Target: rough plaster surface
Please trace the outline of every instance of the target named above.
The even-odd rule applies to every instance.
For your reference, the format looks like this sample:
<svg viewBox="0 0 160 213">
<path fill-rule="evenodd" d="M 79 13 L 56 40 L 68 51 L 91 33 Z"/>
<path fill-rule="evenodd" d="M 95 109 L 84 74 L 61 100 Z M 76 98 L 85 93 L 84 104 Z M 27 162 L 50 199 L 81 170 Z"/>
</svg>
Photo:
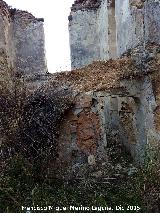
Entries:
<svg viewBox="0 0 160 213">
<path fill-rule="evenodd" d="M 69 167 L 72 163 L 72 167 L 73 173 L 76 168 L 80 168 L 80 166 L 85 164 L 94 165 L 98 162 L 107 157 L 104 151 L 104 141 L 105 137 L 104 126 L 102 125 L 103 117 L 99 108 L 103 105 L 100 106 L 98 102 L 99 99 L 97 95 L 92 92 L 87 93 L 83 94 L 76 98 L 75 106 L 65 116 L 60 128 L 59 146 L 58 151 L 59 149 L 59 157 L 57 161 L 64 167 Z"/>
<path fill-rule="evenodd" d="M 144 17 L 143 10 L 141 9 L 137 9 L 137 7 L 132 6 L 129 4 L 130 2 L 129 0 L 125 0 L 121 1 L 122 0 L 116 0 L 116 8 L 117 36 L 117 55 L 119 56 L 125 52 L 129 49 L 133 48 L 139 44 L 143 43 L 144 39 L 144 35 L 143 28 Z"/>
<path fill-rule="evenodd" d="M 77 98 L 74 106 L 65 116 L 60 128 L 59 149 L 59 156 L 58 161 L 62 167 L 68 168 L 69 167 L 73 169 L 85 164 L 88 164 L 88 159 L 91 155 L 95 159 L 94 164 L 97 164 L 106 159 L 105 148 L 109 145 L 110 141 L 108 138 L 113 138 L 118 137 L 118 138 L 138 164 L 143 164 L 145 158 L 147 145 L 153 143 L 153 139 L 158 142 L 159 134 L 157 130 L 156 131 L 155 121 L 157 122 L 159 118 L 158 109 L 156 118 L 154 112 L 157 106 L 157 104 L 151 82 L 147 76 L 138 80 L 122 80 L 121 85 L 126 89 L 121 91 L 120 90 L 111 92 L 107 91 L 90 92 L 83 94 Z M 159 97 L 157 93 L 157 98 Z"/>
<path fill-rule="evenodd" d="M 43 22 L 33 19 L 33 21 L 29 21 L 20 13 L 15 13 L 14 18 L 13 24 L 14 34 L 14 40 L 16 55 L 15 65 L 16 69 L 18 72 L 26 75 L 29 74 L 42 74 L 46 73 L 47 68 L 46 67 L 45 55 L 44 44 L 44 37 Z"/>
<path fill-rule="evenodd" d="M 107 6 L 106 2 L 108 1 L 104 0 L 99 8 L 95 10 L 82 10 L 72 11 L 70 16 L 72 17 L 69 23 L 70 44 L 71 50 L 71 65 L 72 69 L 77 68 L 83 67 L 94 61 L 99 60 L 106 60 L 109 58 L 108 53 L 108 42 L 107 44 L 108 36 L 108 28 L 103 26 L 108 26 L 108 19 L 107 12 L 108 14 Z"/>
<path fill-rule="evenodd" d="M 137 64 L 139 64 L 139 71 L 144 71 L 148 68 L 145 65 L 146 61 L 145 48 L 145 44 L 148 41 L 159 43 L 160 33 L 159 21 L 160 15 L 160 6 L 159 1 L 123 0 L 115 0 L 115 8 L 112 0 L 111 5 L 107 5 L 107 1 L 102 1 L 100 7 L 94 11 L 98 14 L 94 18 L 95 26 L 98 26 L 93 36 L 100 36 L 96 43 L 85 47 L 85 38 L 82 39 L 82 43 L 76 43 L 76 35 L 80 39 L 85 30 L 85 28 L 80 32 L 77 31 L 80 22 L 76 23 L 77 28 L 74 29 L 74 33 L 72 36 L 71 55 L 73 52 L 74 62 L 74 68 L 80 67 L 88 64 L 95 60 L 96 56 L 98 60 L 106 60 L 106 59 L 119 57 L 124 53 L 140 44 L 140 49 L 134 53 L 134 58 Z M 148 78 L 132 82 L 128 81 L 122 83 L 126 88 L 127 94 L 120 94 L 120 96 L 116 94 L 101 97 L 98 101 L 98 106 L 103 103 L 102 111 L 100 120 L 103 124 L 103 132 L 109 131 L 114 135 L 117 129 L 119 131 L 120 137 L 123 142 L 134 158 L 142 163 L 145 156 L 145 148 L 151 137 L 149 136 L 152 131 L 156 136 L 155 124 L 154 122 L 156 118 L 156 127 L 158 124 L 158 107 L 156 111 L 156 117 L 154 115 L 154 111 L 156 107 L 156 99 L 152 89 L 152 84 Z M 74 53 L 72 47 L 75 47 L 85 49 L 86 48 L 89 53 L 96 49 L 97 53 L 91 58 L 92 54 L 89 55 L 90 58 L 84 56 L 85 59 L 79 58 Z M 88 14 L 87 18 L 76 16 L 81 9 L 81 8 L 78 8 L 74 15 L 70 24 L 70 33 L 72 33 L 74 23 L 74 19 L 78 17 L 80 20 L 84 19 L 85 23 L 94 19 L 89 15 L 94 12 L 86 9 L 82 12 Z M 85 62 L 81 65 L 81 59 Z M 86 31 L 88 34 L 89 27 Z M 142 60 L 144 63 L 142 66 Z"/>
<path fill-rule="evenodd" d="M 1 63 L 1 71 L 5 70 L 4 64 L 5 64 L 6 68 L 11 68 L 16 73 L 24 75 L 41 74 L 45 74 L 47 71 L 45 56 L 44 39 L 43 20 L 41 19 L 39 20 L 27 12 L 18 10 L 10 9 L 5 2 L 1 1 L 0 4 L 0 44 L 0 53 L 1 61 L 5 59 L 7 63 Z"/>
<path fill-rule="evenodd" d="M 1 71 L 8 71 L 6 70 L 13 66 L 13 57 L 14 47 L 12 50 L 12 42 L 11 42 L 13 37 L 12 37 L 13 35 L 11 31 L 12 27 L 12 25 L 10 15 L 8 8 L 8 7 L 3 1 L 1 2 L 0 3 L 0 39 L 0 61 L 1 61 L 0 65 Z"/>
<path fill-rule="evenodd" d="M 82 67 L 89 63 L 90 63 L 95 60 L 98 60 L 99 56 L 99 36 L 97 32 L 97 26 L 96 22 L 97 18 L 97 11 L 90 11 L 90 12 L 78 10 L 77 12 L 73 12 L 72 16 L 72 20 L 69 25 L 70 38 L 71 54 L 71 63 L 72 69 Z"/>
<path fill-rule="evenodd" d="M 133 97 L 132 100 L 131 110 L 132 116 L 132 120 L 131 124 L 133 125 L 132 132 L 128 130 L 128 133 L 134 135 L 135 139 L 133 140 L 132 138 L 131 143 L 134 143 L 135 140 L 135 146 L 129 147 L 129 149 L 133 155 L 134 158 L 142 163 L 145 157 L 145 151 L 147 144 L 147 139 L 148 131 L 154 129 L 154 110 L 156 106 L 155 96 L 154 96 L 153 92 L 152 85 L 149 79 L 146 76 L 146 78 L 136 81 L 126 81 L 121 83 L 126 86 L 126 88 L 130 96 Z M 129 129 L 129 125 L 126 122 L 125 126 Z M 130 142 L 124 138 L 125 143 L 126 143 Z M 129 103 L 128 99 L 125 104 Z"/>
<path fill-rule="evenodd" d="M 153 1 L 149 0 L 145 1 L 139 0 L 116 0 L 110 1 L 106 0 L 102 0 L 99 5 L 98 8 L 94 9 L 83 8 L 79 7 L 71 12 L 69 26 L 70 37 L 71 55 L 72 69 L 82 67 L 96 60 L 105 60 L 110 58 L 114 59 L 121 56 L 124 53 L 138 45 L 143 45 L 148 41 L 159 43 L 160 41 L 160 2 L 157 0 Z"/>
<path fill-rule="evenodd" d="M 97 26 L 98 35 L 99 39 L 98 37 L 99 44 L 100 54 L 98 60 L 101 59 L 99 60 L 104 60 L 104 61 L 109 59 L 109 45 L 108 43 L 109 29 L 106 27 L 103 26 L 107 26 L 108 22 L 108 10 L 107 5 L 105 0 L 103 0 L 98 10 L 98 18 L 97 22 L 98 28 Z"/>
<path fill-rule="evenodd" d="M 146 4 L 145 16 L 146 18 L 146 30 L 147 36 L 149 41 L 159 43 L 160 45 L 160 2 L 159 0 L 155 0 L 153 1 L 149 0 L 148 3 L 149 4 Z"/>
</svg>

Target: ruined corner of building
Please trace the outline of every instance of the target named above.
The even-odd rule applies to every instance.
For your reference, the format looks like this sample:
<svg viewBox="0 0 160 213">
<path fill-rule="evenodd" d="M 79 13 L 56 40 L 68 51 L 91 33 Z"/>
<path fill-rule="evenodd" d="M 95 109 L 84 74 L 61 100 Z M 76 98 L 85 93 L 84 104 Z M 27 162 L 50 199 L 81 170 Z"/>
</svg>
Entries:
<svg viewBox="0 0 160 213">
<path fill-rule="evenodd" d="M 56 156 L 54 160 L 54 171 L 61 171 L 63 174 L 81 176 L 89 171 L 93 172 L 103 166 L 109 159 L 108 149 L 113 144 L 121 144 L 124 148 L 132 157 L 137 164 L 143 165 L 145 161 L 147 147 L 153 147 L 160 146 L 160 28 L 160 2 L 157 0 L 152 1 L 136 0 L 76 0 L 71 8 L 71 12 L 69 16 L 69 30 L 72 70 L 53 74 L 48 74 L 46 64 L 44 42 L 43 19 L 38 19 L 27 12 L 9 8 L 3 1 L 0 1 L 0 63 L 1 75 L 8 73 L 19 79 L 25 81 L 27 90 L 36 94 L 47 97 L 43 103 L 49 104 L 55 102 L 48 111 L 47 117 L 54 125 L 56 133 Z M 52 135 L 49 125 L 44 119 L 44 125 L 48 131 L 47 135 Z"/>
</svg>

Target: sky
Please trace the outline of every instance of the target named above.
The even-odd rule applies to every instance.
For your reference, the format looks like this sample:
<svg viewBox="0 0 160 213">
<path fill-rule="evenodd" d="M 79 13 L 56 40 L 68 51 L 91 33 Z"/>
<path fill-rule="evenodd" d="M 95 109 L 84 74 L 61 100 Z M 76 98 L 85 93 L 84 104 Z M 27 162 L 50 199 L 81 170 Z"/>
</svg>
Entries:
<svg viewBox="0 0 160 213">
<path fill-rule="evenodd" d="M 70 70 L 70 52 L 69 45 L 68 22 L 68 16 L 70 12 L 70 8 L 74 1 L 75 0 L 20 0 L 5 0 L 8 4 L 14 8 L 25 10 L 26 10 L 31 13 L 38 18 L 44 18 L 45 41 L 46 55 L 48 70 L 48 71 L 52 73 L 58 71 L 66 70 Z"/>
</svg>

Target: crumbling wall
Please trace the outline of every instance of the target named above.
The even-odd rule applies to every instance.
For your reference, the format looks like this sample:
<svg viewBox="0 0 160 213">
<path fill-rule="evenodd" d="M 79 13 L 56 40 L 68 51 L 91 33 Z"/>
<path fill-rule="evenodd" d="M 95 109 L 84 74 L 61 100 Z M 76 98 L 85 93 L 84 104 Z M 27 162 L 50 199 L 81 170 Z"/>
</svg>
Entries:
<svg viewBox="0 0 160 213">
<path fill-rule="evenodd" d="M 34 17 L 34 16 L 27 12 L 9 8 L 9 7 L 4 1 L 0 1 L 0 41 L 1 71 L 5 70 L 6 71 L 10 69 L 16 73 L 25 75 L 38 74 L 45 74 L 47 71 L 47 69 L 45 57 L 44 36 L 43 23 L 43 19 L 38 19 Z"/>
<path fill-rule="evenodd" d="M 73 11 L 82 10 L 89 9 L 89 10 L 98 8 L 100 5 L 102 0 L 86 0 L 88 1 L 84 0 L 75 0 L 74 4 L 72 6 L 71 10 Z"/>
<path fill-rule="evenodd" d="M 144 32 L 144 18 L 143 3 L 142 5 L 138 7 L 136 3 L 138 2 L 136 1 L 132 1 L 126 0 L 120 1 L 122 0 L 117 0 L 116 3 L 116 8 L 117 36 L 117 49 L 118 57 L 129 49 L 133 48 L 139 44 L 143 43 L 145 41 Z"/>
<path fill-rule="evenodd" d="M 35 74 L 42 74 L 46 73 L 47 70 L 45 56 L 44 41 L 44 37 L 43 20 L 41 19 L 37 19 L 32 15 L 27 12 L 21 11 L 15 11 L 12 18 L 13 18 L 14 41 L 15 47 L 16 57 L 15 64 L 15 68 L 17 72 L 24 75 Z"/>
<path fill-rule="evenodd" d="M 101 4 L 98 11 L 98 18 L 97 22 L 98 28 L 97 26 L 98 37 L 97 42 L 99 42 L 99 56 L 98 60 L 104 60 L 104 61 L 109 59 L 110 57 L 109 52 L 110 54 L 110 47 L 108 41 L 109 33 L 109 29 L 106 27 L 104 26 L 107 26 L 109 21 L 108 12 L 108 8 L 106 3 L 107 2 L 103 0 L 101 3 Z M 114 37 L 113 38 L 114 40 Z"/>
<path fill-rule="evenodd" d="M 159 21 L 160 15 L 160 2 L 158 1 L 153 1 L 149 0 L 145 1 L 139 0 L 116 0 L 116 10 L 117 32 L 117 48 L 118 56 L 120 56 L 129 49 L 131 49 L 138 45 L 143 44 L 148 41 L 159 43 L 160 33 L 160 25 L 159 27 L 160 19 Z"/>
<path fill-rule="evenodd" d="M 143 162 L 145 158 L 148 136 L 149 131 L 155 131 L 154 128 L 154 111 L 156 107 L 156 102 L 155 97 L 153 91 L 152 85 L 148 77 L 143 77 L 145 78 L 135 80 L 133 81 L 123 81 L 122 83 L 125 87 L 128 92 L 129 96 L 133 97 L 132 98 L 132 103 L 131 107 L 132 119 L 133 119 L 132 124 L 133 125 L 132 132 L 128 131 L 129 134 L 134 135 L 135 139 L 131 140 L 131 144 L 132 143 L 135 143 L 134 148 L 133 146 L 129 146 L 129 150 L 133 155 L 134 159 L 138 162 L 143 163 Z M 121 116 L 122 120 L 122 129 L 125 128 L 129 128 L 129 127 L 128 123 L 123 121 L 124 117 L 125 116 Z M 125 145 L 130 142 L 130 140 L 124 138 Z M 124 102 L 126 106 L 131 102 L 127 101 L 125 102 Z M 124 134 L 119 133 L 122 135 Z"/>
<path fill-rule="evenodd" d="M 4 1 L 0 1 L 0 38 L 0 71 L 3 72 L 8 72 L 11 67 L 13 67 L 14 55 L 14 50 L 12 42 L 13 38 L 13 34 L 11 30 L 12 28 L 12 21 L 10 16 L 10 12 L 8 6 Z"/>
<path fill-rule="evenodd" d="M 154 91 L 156 99 L 156 104 L 157 104 L 154 112 L 155 114 L 155 127 L 158 133 L 159 131 L 160 133 L 160 86 L 159 88 L 160 81 L 159 79 L 160 75 L 157 75 L 155 79 L 154 80 L 153 85 L 154 83 Z"/>
<path fill-rule="evenodd" d="M 159 143 L 159 89 L 159 81 L 157 81 L 159 74 L 159 45 L 153 44 L 148 44 L 146 47 L 145 57 L 142 59 L 139 55 L 139 50 L 141 53 L 141 45 L 131 51 L 131 55 L 122 59 L 112 60 L 105 62 L 98 62 L 88 66 L 86 68 L 77 70 L 57 76 L 57 79 L 62 82 L 64 81 L 69 81 L 69 85 L 80 92 L 72 109 L 69 110 L 61 124 L 59 143 L 59 156 L 56 164 L 65 170 L 71 171 L 78 175 L 82 172 L 84 166 L 88 166 L 92 163 L 91 167 L 95 167 L 103 162 L 107 161 L 106 148 L 111 145 L 111 141 L 117 141 L 123 145 L 125 149 L 129 152 L 137 164 L 144 164 L 148 147 L 153 142 Z M 91 126 L 95 126 L 95 129 L 98 134 L 94 135 Z M 156 87 L 151 80 L 153 75 L 155 75 L 154 80 Z M 87 121 L 89 115 L 92 119 L 92 123 Z M 131 57 L 133 57 L 130 62 L 127 60 Z M 121 73 L 121 75 L 116 76 L 116 73 Z M 146 66 L 142 66 L 144 62 Z M 80 131 L 82 134 L 78 135 Z M 92 140 L 94 137 L 94 143 Z"/>
<path fill-rule="evenodd" d="M 142 45 L 142 48 L 147 41 L 159 43 L 160 33 L 160 2 L 157 0 L 154 1 L 150 0 L 145 1 L 141 0 L 103 0 L 98 3 L 96 7 L 88 7 L 88 1 L 80 1 L 74 5 L 71 11 L 71 15 L 69 17 L 70 22 L 69 23 L 71 54 L 72 69 L 82 67 L 96 60 L 106 60 L 110 58 L 114 59 L 120 57 L 124 53 L 138 45 Z"/>
<path fill-rule="evenodd" d="M 74 105 L 72 109 L 67 113 L 62 121 L 60 128 L 60 132 L 58 150 L 59 152 L 57 160 L 57 165 L 62 169 L 64 173 L 70 173 L 75 175 L 84 174 L 81 170 L 84 165 L 96 166 L 97 163 L 106 161 L 107 156 L 104 149 L 105 145 L 104 136 L 105 136 L 103 122 L 101 118 L 99 107 L 100 106 L 96 95 L 92 92 L 81 94 L 81 95 L 77 97 Z"/>
<path fill-rule="evenodd" d="M 153 1 L 149 0 L 146 2 L 145 15 L 146 27 L 146 31 L 147 37 L 150 42 L 154 42 L 160 44 L 160 2 L 159 0 L 155 0 Z"/>
<path fill-rule="evenodd" d="M 117 59 L 117 32 L 116 23 L 115 4 L 115 0 L 111 0 L 113 1 L 110 1 L 108 8 L 108 38 L 109 54 L 109 58 L 115 59 L 116 57 Z M 107 15 L 106 13 L 105 15 Z"/>
<path fill-rule="evenodd" d="M 77 68 L 83 67 L 94 61 L 99 60 L 106 60 L 109 58 L 108 37 L 108 28 L 106 27 L 108 24 L 108 17 L 107 0 L 102 0 L 104 1 L 98 1 L 98 4 L 91 4 L 95 6 L 86 6 L 80 3 L 81 7 L 78 7 L 76 3 L 74 7 L 72 7 L 70 16 L 69 17 L 69 33 L 70 37 L 71 57 L 71 65 L 72 69 Z M 76 6 L 76 10 L 74 9 Z"/>
<path fill-rule="evenodd" d="M 69 72 L 63 72 L 52 75 L 45 75 L 46 71 L 46 67 L 44 53 L 44 43 L 43 24 L 41 19 L 37 19 L 29 13 L 10 9 L 4 4 L 2 8 L 0 27 L 2 28 L 0 42 L 1 53 L 0 57 L 2 70 L 8 70 L 11 65 L 15 71 L 24 76 L 35 74 L 25 78 L 26 90 L 37 90 L 33 97 L 28 93 L 31 103 L 26 105 L 26 109 L 23 115 L 25 127 L 29 134 L 24 137 L 26 141 L 32 141 L 39 153 L 39 145 L 45 149 L 45 140 L 55 139 L 54 136 L 56 133 L 56 153 L 55 155 L 54 170 L 66 172 L 67 173 L 71 171 L 75 174 L 83 173 L 82 165 L 88 165 L 95 169 L 97 165 L 102 165 L 107 159 L 106 149 L 111 142 L 111 140 L 121 142 L 139 164 L 144 162 L 146 146 L 156 140 L 159 144 L 160 139 L 159 110 L 160 101 L 159 92 L 159 56 L 159 46 L 155 44 L 147 44 L 146 41 L 151 39 L 153 31 L 155 35 L 151 41 L 159 41 L 159 29 L 156 28 L 159 26 L 158 4 L 154 5 L 149 1 L 130 1 L 124 0 L 121 5 L 119 0 L 115 1 L 78 1 L 72 9 L 72 13 L 69 17 L 70 23 L 70 38 L 72 61 L 72 67 L 78 68 L 86 65 L 94 60 L 106 60 L 110 58 L 116 58 L 118 52 L 119 56 L 130 48 L 133 50 L 127 52 L 122 59 L 113 60 L 109 60 L 105 62 L 95 62 L 87 67 Z M 46 86 L 46 90 L 39 86 L 47 79 L 51 79 Z M 143 9 L 152 11 L 150 15 L 146 16 Z M 132 47 L 140 43 L 134 50 Z M 49 128 L 55 124 L 56 128 Z M 24 83 L 24 78 L 19 79 Z M 30 134 L 34 137 L 28 138 Z M 30 113 L 30 106 L 33 111 Z M 40 107 L 38 112 L 36 107 Z M 38 143 L 31 139 L 36 139 Z M 118 4 L 120 7 L 118 11 Z"/>
<path fill-rule="evenodd" d="M 98 17 L 97 11 L 92 10 L 90 11 L 86 11 L 79 10 L 75 12 L 72 12 L 70 16 L 72 17 L 69 23 L 70 40 L 71 54 L 71 63 L 72 69 L 82 67 L 89 63 L 90 63 L 94 60 L 98 60 L 99 56 L 100 49 L 99 48 L 99 36 L 97 32 L 97 28 L 98 26 L 96 22 L 97 20 L 97 15 Z"/>
<path fill-rule="evenodd" d="M 58 146 L 59 154 L 57 160 L 57 164 L 62 170 L 72 172 L 75 174 L 82 174 L 81 168 L 85 165 L 95 166 L 107 161 L 107 156 L 106 149 L 113 140 L 118 140 L 131 155 L 137 164 L 143 164 L 146 158 L 146 153 L 148 145 L 153 137 L 157 136 L 157 131 L 155 128 L 155 119 L 158 120 L 158 108 L 156 118 L 154 112 L 156 108 L 157 104 L 153 91 L 152 85 L 147 76 L 141 79 L 129 80 L 126 79 L 121 81 L 124 89 L 120 89 L 111 91 L 99 91 L 83 93 L 79 96 L 78 96 L 72 109 L 69 110 L 62 121 L 60 129 L 59 145 Z"/>
</svg>

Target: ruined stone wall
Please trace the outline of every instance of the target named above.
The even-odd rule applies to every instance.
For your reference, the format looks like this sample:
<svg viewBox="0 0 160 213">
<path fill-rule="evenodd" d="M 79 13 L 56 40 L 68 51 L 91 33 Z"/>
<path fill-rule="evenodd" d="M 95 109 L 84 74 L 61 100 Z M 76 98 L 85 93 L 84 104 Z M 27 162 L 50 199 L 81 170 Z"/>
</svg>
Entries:
<svg viewBox="0 0 160 213">
<path fill-rule="evenodd" d="M 12 21 L 10 15 L 9 9 L 6 3 L 2 1 L 0 1 L 0 66 L 1 72 L 6 72 L 10 69 L 9 68 L 13 67 L 14 48 L 12 48 L 13 46 L 12 42 L 13 38 L 13 33 L 11 32 L 12 26 Z"/>
<path fill-rule="evenodd" d="M 80 70 L 79 69 L 66 74 L 66 79 L 74 89 L 80 89 L 73 106 L 67 113 L 61 123 L 59 143 L 59 156 L 57 159 L 57 165 L 64 169 L 64 172 L 68 171 L 78 175 L 82 174 L 84 167 L 90 166 L 95 168 L 107 161 L 107 149 L 113 141 L 118 144 L 119 143 L 127 150 L 138 164 L 144 164 L 149 147 L 160 142 L 159 131 L 159 73 L 160 69 L 159 60 L 159 45 L 152 44 L 146 46 L 146 53 L 147 57 L 152 56 L 145 67 L 138 63 L 139 55 L 134 54 L 141 50 L 141 47 L 133 49 L 130 57 L 134 57 L 131 63 L 128 61 L 121 66 L 118 65 L 121 60 L 110 60 L 105 63 L 103 62 L 96 67 L 96 63 Z M 116 85 L 117 79 L 116 73 L 118 69 L 122 75 L 119 79 Z M 58 79 L 63 82 L 65 74 L 62 74 Z M 102 66 L 102 64 L 106 64 L 106 68 Z M 126 57 L 122 60 L 126 61 Z"/>
<path fill-rule="evenodd" d="M 99 43 L 99 51 L 100 51 L 98 60 L 108 60 L 110 56 L 109 55 L 109 45 L 108 40 L 109 34 L 109 29 L 106 27 L 103 26 L 107 26 L 109 21 L 107 3 L 106 5 L 106 1 L 103 0 L 101 3 L 101 4 L 98 11 L 97 28 L 98 36 L 97 40 Z"/>
<path fill-rule="evenodd" d="M 70 36 L 71 58 L 71 65 L 72 69 L 77 68 L 83 67 L 88 64 L 94 61 L 99 60 L 107 60 L 109 57 L 109 53 L 108 55 L 109 50 L 108 45 L 108 28 L 103 26 L 108 26 L 108 11 L 107 7 L 106 0 L 104 0 L 100 3 L 102 4 L 98 3 L 96 7 L 88 7 L 81 5 L 84 7 L 78 7 L 76 3 L 76 9 L 75 11 L 75 6 L 73 6 L 71 13 L 69 17 L 69 32 Z"/>
<path fill-rule="evenodd" d="M 73 9 L 71 12 L 69 25 L 70 37 L 71 55 L 72 69 L 82 67 L 96 60 L 106 60 L 110 58 L 114 59 L 121 56 L 124 53 L 138 45 L 143 45 L 149 41 L 159 43 L 160 33 L 159 19 L 160 15 L 160 2 L 157 0 L 154 1 L 150 0 L 145 1 L 139 0 L 101 0 L 96 7 L 87 7 L 88 1 L 79 1 L 79 3 L 74 5 Z"/>
<path fill-rule="evenodd" d="M 120 129 L 120 134 L 125 145 L 131 153 L 135 160 L 142 163 L 145 158 L 148 137 L 150 131 L 155 131 L 154 122 L 154 111 L 156 107 L 156 102 L 155 97 L 153 91 L 152 85 L 148 77 L 145 77 L 140 79 L 131 81 L 130 80 L 124 81 L 122 83 L 125 87 L 128 93 L 128 97 L 126 97 L 126 99 L 123 103 L 121 109 L 120 118 L 121 122 Z M 132 126 L 132 128 L 129 127 Z M 128 135 L 127 137 L 125 136 Z"/>
<path fill-rule="evenodd" d="M 144 16 L 143 5 L 140 6 L 142 7 L 137 7 L 136 1 L 122 0 L 124 1 L 118 0 L 116 2 L 116 8 L 117 36 L 117 51 L 118 57 L 129 49 L 133 48 L 139 44 L 141 44 L 145 41 L 144 28 L 143 23 L 144 25 Z"/>
<path fill-rule="evenodd" d="M 11 68 L 16 73 L 25 75 L 36 74 L 46 74 L 47 70 L 45 58 L 44 35 L 43 24 L 43 19 L 37 19 L 32 15 L 27 12 L 9 8 L 9 7 L 4 1 L 0 1 L 0 48 L 1 61 L 0 67 L 1 65 L 1 71 L 5 70 L 5 65 L 7 71 L 7 68 Z"/>
<path fill-rule="evenodd" d="M 84 0 L 75 0 L 74 4 L 73 4 L 71 9 L 72 11 L 83 10 L 87 9 L 92 10 L 93 8 L 93 10 L 99 7 L 101 3 L 102 0 L 86 0 L 88 1 Z"/>
<path fill-rule="evenodd" d="M 146 2 L 145 14 L 146 28 L 146 32 L 148 40 L 151 42 L 159 43 L 160 45 L 160 1 L 158 0 L 153 0 L 155 1 L 148 0 L 148 2 Z"/>
<path fill-rule="evenodd" d="M 143 44 L 148 41 L 153 42 L 159 43 L 160 31 L 159 21 L 160 13 L 160 2 L 156 0 L 157 1 L 146 0 L 148 1 L 136 0 L 116 0 L 116 5 L 115 3 L 116 8 L 117 34 L 117 52 L 118 56 L 120 56 L 129 49 L 131 49 L 138 45 Z"/>
<path fill-rule="evenodd" d="M 159 133 L 159 106 L 156 105 L 159 103 L 158 86 L 157 91 L 157 95 L 155 99 L 152 86 L 147 76 L 144 78 L 132 81 L 128 80 L 122 80 L 121 84 L 123 84 L 125 90 L 118 89 L 114 91 L 102 91 L 82 93 L 81 95 L 76 98 L 74 106 L 67 113 L 61 123 L 60 128 L 60 135 L 58 141 L 58 151 L 57 166 L 62 169 L 62 173 L 76 175 L 76 176 L 83 175 L 83 169 L 88 166 L 95 167 L 102 164 L 107 161 L 107 149 L 111 143 L 121 143 L 131 155 L 137 164 L 144 164 L 148 147 L 154 144 L 159 144 L 160 140 Z M 154 113 L 156 108 L 156 114 Z"/>
<path fill-rule="evenodd" d="M 43 21 L 41 20 L 36 19 L 33 15 L 29 14 L 28 12 L 16 11 L 13 16 L 13 22 L 14 38 L 15 50 L 16 54 L 15 67 L 18 73 L 21 73 L 26 75 L 33 74 L 42 74 L 46 73 L 47 68 L 45 58 L 44 39 L 45 41 L 44 36 Z"/>
<path fill-rule="evenodd" d="M 98 26 L 96 22 L 97 20 L 97 15 L 98 17 L 97 11 L 92 10 L 88 12 L 89 11 L 85 11 L 79 10 L 75 12 L 72 12 L 72 19 L 69 24 L 70 39 L 71 53 L 71 63 L 72 69 L 82 67 L 89 63 L 90 63 L 95 60 L 98 60 L 100 56 L 99 55 L 100 50 L 99 45 L 99 36 L 97 32 L 97 28 Z"/>
<path fill-rule="evenodd" d="M 0 34 L 0 65 L 2 71 L 7 71 L 11 68 L 18 73 L 29 77 L 25 79 L 28 92 L 35 90 L 39 95 L 41 84 L 47 80 L 46 89 L 43 95 L 52 94 L 53 101 L 57 101 L 58 105 L 55 112 L 53 108 L 52 116 L 64 107 L 64 102 L 70 102 L 60 91 L 69 92 L 72 98 L 74 99 L 72 105 L 61 111 L 62 120 L 58 119 L 54 121 L 58 125 L 59 129 L 56 133 L 56 162 L 53 167 L 59 171 L 66 173 L 83 174 L 83 165 L 88 165 L 95 168 L 107 162 L 107 154 L 106 149 L 113 142 L 123 144 L 126 149 L 130 152 L 135 161 L 142 164 L 144 162 L 146 149 L 147 145 L 155 142 L 159 144 L 160 138 L 160 114 L 159 110 L 160 106 L 159 77 L 160 68 L 159 57 L 160 48 L 158 44 L 146 44 L 146 41 L 159 42 L 159 3 L 146 1 L 144 6 L 144 2 L 123 0 L 124 1 L 104 1 L 79 1 L 73 6 L 69 21 L 72 67 L 78 68 L 86 65 L 94 60 L 103 60 L 103 62 L 95 62 L 82 69 L 74 70 L 70 72 L 64 72 L 53 75 L 45 75 L 46 71 L 46 67 L 44 53 L 44 45 L 43 20 L 37 19 L 29 13 L 11 9 L 10 10 L 4 2 L 1 7 L 0 24 L 1 29 Z M 114 59 L 129 49 L 131 49 L 122 59 L 112 60 L 107 60 L 110 58 Z M 53 119 L 50 120 L 50 116 L 49 112 L 45 110 L 49 123 L 45 124 L 50 126 L 50 121 L 53 125 Z M 52 137 L 52 132 L 46 132 L 46 136 L 48 135 Z M 144 9 L 151 12 L 144 13 Z"/>
</svg>

